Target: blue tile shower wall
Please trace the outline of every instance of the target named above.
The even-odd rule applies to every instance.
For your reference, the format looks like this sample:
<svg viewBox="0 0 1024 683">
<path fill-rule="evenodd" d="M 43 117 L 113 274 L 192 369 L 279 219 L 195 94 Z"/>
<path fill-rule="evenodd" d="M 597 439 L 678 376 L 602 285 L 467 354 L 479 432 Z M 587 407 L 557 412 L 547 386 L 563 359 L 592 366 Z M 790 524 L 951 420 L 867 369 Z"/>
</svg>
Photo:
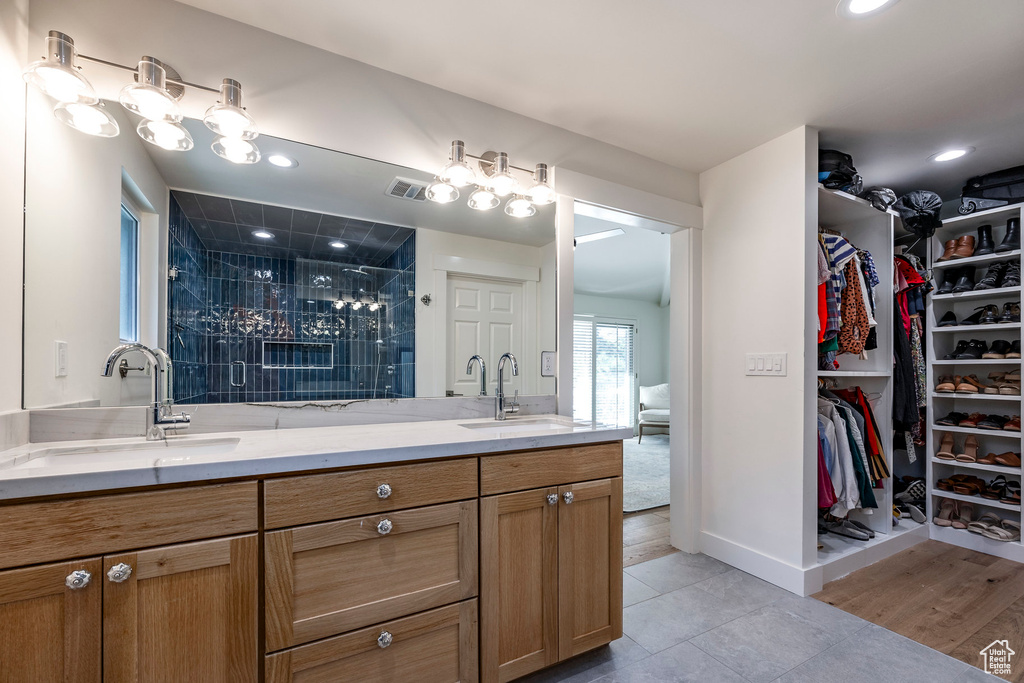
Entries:
<svg viewBox="0 0 1024 683">
<path fill-rule="evenodd" d="M 181 347 L 175 340 L 171 352 L 176 371 L 183 362 L 186 378 L 175 377 L 175 396 L 179 402 L 214 402 L 314 401 L 415 396 L 414 321 L 415 239 L 412 235 L 380 267 L 359 269 L 358 264 L 342 264 L 304 259 L 284 259 L 206 250 L 183 215 L 172 234 L 170 258 L 185 258 L 176 251 L 184 251 L 204 266 L 192 269 L 198 276 L 170 311 L 169 330 L 175 330 L 177 324 L 198 335 L 195 350 L 190 336 Z M 179 212 L 172 197 L 172 219 Z M 176 293 L 179 281 L 173 281 L 170 290 Z M 187 247 L 198 243 L 193 255 Z M 336 306 L 339 296 L 345 305 Z"/>
<path fill-rule="evenodd" d="M 177 269 L 177 277 L 168 283 L 168 348 L 173 361 L 173 395 L 179 403 L 205 403 L 208 395 L 208 348 L 205 329 L 207 309 L 208 281 L 206 270 L 208 252 L 173 196 L 170 200 L 168 253 L 169 269 Z"/>
</svg>

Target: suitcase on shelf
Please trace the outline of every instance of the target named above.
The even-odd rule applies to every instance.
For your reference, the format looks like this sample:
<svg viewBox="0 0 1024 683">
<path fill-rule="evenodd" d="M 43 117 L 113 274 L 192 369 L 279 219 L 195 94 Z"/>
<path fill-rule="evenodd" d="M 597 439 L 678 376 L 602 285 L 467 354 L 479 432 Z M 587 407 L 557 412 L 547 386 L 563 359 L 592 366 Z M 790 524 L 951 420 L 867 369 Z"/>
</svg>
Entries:
<svg viewBox="0 0 1024 683">
<path fill-rule="evenodd" d="M 1024 201 L 1024 166 L 1019 166 L 984 175 L 969 178 L 962 191 L 961 206 L 957 208 L 960 214 L 967 215 L 977 210 L 993 208 Z"/>
</svg>

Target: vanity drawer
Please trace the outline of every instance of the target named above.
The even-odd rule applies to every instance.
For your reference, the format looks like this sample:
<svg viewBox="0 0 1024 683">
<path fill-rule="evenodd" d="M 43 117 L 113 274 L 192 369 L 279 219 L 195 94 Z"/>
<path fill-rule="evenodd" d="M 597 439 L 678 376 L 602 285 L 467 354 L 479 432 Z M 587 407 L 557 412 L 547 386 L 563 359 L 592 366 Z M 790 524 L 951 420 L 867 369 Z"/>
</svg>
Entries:
<svg viewBox="0 0 1024 683">
<path fill-rule="evenodd" d="M 268 656 L 266 660 L 266 683 L 335 683 L 339 681 L 358 681 L 362 683 L 393 683 L 399 681 L 415 681 L 419 683 L 475 683 L 478 679 L 477 600 L 474 599 L 381 624 L 344 635 Z M 390 645 L 381 647 L 387 640 L 378 641 L 385 632 L 391 635 Z"/>
<path fill-rule="evenodd" d="M 290 477 L 266 481 L 264 491 L 266 529 L 272 529 L 461 500 L 478 497 L 477 458 L 463 459 L 356 470 L 336 473 Z M 384 498 L 379 497 L 378 487 L 387 484 L 391 493 Z"/>
<path fill-rule="evenodd" d="M 482 457 L 480 463 L 480 483 L 481 495 L 489 495 L 605 478 L 622 477 L 622 441 L 591 445 L 552 449 L 527 451 L 500 455 Z"/>
<path fill-rule="evenodd" d="M 57 501 L 0 506 L 0 568 L 10 567 L 196 540 L 256 531 L 258 526 L 257 482 L 242 482 L 229 484 L 192 487 L 161 491 L 99 496 Z"/>
<path fill-rule="evenodd" d="M 313 525 L 267 533 L 265 539 L 266 565 L 266 639 L 268 652 L 279 650 L 472 597 L 477 596 L 478 534 L 477 500 L 461 502 Z"/>
</svg>

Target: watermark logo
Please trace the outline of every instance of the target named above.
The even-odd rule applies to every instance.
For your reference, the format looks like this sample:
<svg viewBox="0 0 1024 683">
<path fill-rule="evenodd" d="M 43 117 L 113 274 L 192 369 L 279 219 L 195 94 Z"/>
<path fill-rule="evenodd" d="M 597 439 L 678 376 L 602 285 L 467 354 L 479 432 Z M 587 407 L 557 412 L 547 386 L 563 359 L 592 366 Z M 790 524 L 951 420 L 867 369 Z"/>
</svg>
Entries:
<svg viewBox="0 0 1024 683">
<path fill-rule="evenodd" d="M 1016 654 L 1009 646 L 1008 640 L 995 640 L 980 651 L 984 661 L 984 671 L 990 674 L 997 675 L 1011 675 L 1011 658 Z"/>
</svg>

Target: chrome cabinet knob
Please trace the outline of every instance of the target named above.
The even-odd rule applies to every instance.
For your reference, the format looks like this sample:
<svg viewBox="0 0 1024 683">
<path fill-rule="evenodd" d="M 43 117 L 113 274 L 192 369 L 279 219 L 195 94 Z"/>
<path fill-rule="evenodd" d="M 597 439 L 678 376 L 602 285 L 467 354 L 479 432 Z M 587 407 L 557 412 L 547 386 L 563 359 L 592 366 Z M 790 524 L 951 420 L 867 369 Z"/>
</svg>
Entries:
<svg viewBox="0 0 1024 683">
<path fill-rule="evenodd" d="M 91 582 L 91 573 L 85 570 L 75 570 L 68 575 L 65 580 L 65 585 L 72 590 L 78 590 L 86 587 Z"/>
<path fill-rule="evenodd" d="M 378 646 L 382 649 L 386 648 L 392 644 L 393 640 L 393 636 L 389 631 L 383 630 L 380 634 L 377 640 Z"/>
<path fill-rule="evenodd" d="M 133 571 L 131 566 L 124 563 L 119 563 L 110 568 L 107 574 L 109 580 L 114 583 L 122 583 L 130 577 Z"/>
<path fill-rule="evenodd" d="M 385 482 L 377 487 L 377 495 L 379 499 L 387 499 L 392 493 L 392 489 L 390 485 Z"/>
<path fill-rule="evenodd" d="M 546 496 L 548 505 L 555 505 L 558 500 L 558 495 L 555 493 L 551 493 Z"/>
<path fill-rule="evenodd" d="M 392 531 L 393 527 L 393 523 L 388 519 L 384 519 L 379 522 L 377 526 L 377 530 L 380 535 L 386 535 Z"/>
<path fill-rule="evenodd" d="M 563 497 L 565 504 L 571 504 L 574 499 L 574 495 L 572 491 L 568 491 L 563 493 Z"/>
</svg>

